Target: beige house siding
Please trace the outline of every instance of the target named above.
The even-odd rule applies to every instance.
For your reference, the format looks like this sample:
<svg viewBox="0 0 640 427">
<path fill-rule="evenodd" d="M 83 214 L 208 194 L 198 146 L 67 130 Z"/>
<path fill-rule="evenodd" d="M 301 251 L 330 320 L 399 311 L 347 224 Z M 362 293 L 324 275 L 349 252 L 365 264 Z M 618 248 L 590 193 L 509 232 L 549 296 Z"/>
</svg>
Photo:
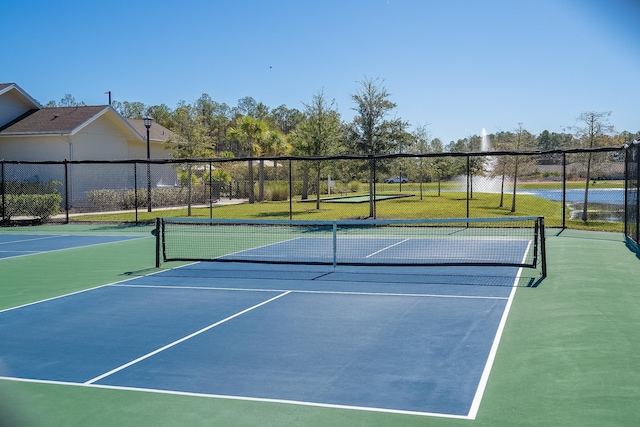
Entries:
<svg viewBox="0 0 640 427">
<path fill-rule="evenodd" d="M 7 160 L 36 161 L 49 160 L 57 161 L 68 160 L 72 149 L 68 136 L 62 135 L 53 136 L 49 135 L 45 136 L 17 136 L 0 140 L 0 158 Z"/>
</svg>

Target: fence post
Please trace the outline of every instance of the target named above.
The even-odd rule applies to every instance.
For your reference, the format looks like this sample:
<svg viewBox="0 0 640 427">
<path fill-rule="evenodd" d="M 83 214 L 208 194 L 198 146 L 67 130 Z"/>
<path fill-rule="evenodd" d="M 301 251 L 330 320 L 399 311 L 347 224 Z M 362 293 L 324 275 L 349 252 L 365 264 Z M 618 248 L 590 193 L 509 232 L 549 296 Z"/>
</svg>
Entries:
<svg viewBox="0 0 640 427">
<path fill-rule="evenodd" d="M 376 195 L 377 173 L 377 164 L 375 159 L 373 159 L 373 180 L 372 187 L 373 191 L 372 192 L 372 196 L 373 216 L 372 214 L 373 219 L 377 219 L 377 207 L 376 202 L 377 204 Z"/>
<path fill-rule="evenodd" d="M 1 177 L 1 182 L 2 204 L 2 220 L 4 223 L 5 217 L 6 208 L 5 191 L 5 162 L 6 161 L 2 160 L 1 165 L 1 169 L 0 173 Z"/>
<path fill-rule="evenodd" d="M 135 223 L 138 224 L 138 202 L 137 181 L 137 163 L 134 163 L 134 199 L 135 219 Z"/>
<path fill-rule="evenodd" d="M 293 218 L 293 208 L 292 210 L 293 204 L 293 190 L 292 169 L 292 164 L 291 159 L 288 160 L 289 166 L 289 219 L 292 220 Z"/>
<path fill-rule="evenodd" d="M 562 183 L 562 230 L 566 229 L 566 182 L 567 178 L 566 173 L 566 152 L 562 152 L 562 157 L 563 176 Z"/>
<path fill-rule="evenodd" d="M 470 156 L 468 153 L 466 156 L 466 167 L 467 171 L 466 176 L 467 176 L 466 191 L 466 218 L 470 218 L 470 199 L 471 195 L 470 191 L 471 191 L 472 180 L 470 164 Z"/>
<path fill-rule="evenodd" d="M 69 181 L 68 166 L 68 162 L 65 158 L 64 163 L 64 170 L 65 192 L 65 223 L 68 224 L 69 222 L 69 210 L 70 206 L 69 201 Z"/>
<path fill-rule="evenodd" d="M 637 139 L 634 143 L 634 148 L 636 156 L 635 173 L 634 177 L 636 185 L 635 192 L 635 205 L 631 208 L 634 209 L 634 214 L 636 222 L 635 227 L 635 239 L 636 245 L 640 245 L 640 144 L 636 144 Z"/>
<path fill-rule="evenodd" d="M 213 184 L 212 177 L 212 163 L 213 162 L 209 161 L 209 170 L 208 168 L 209 174 L 209 202 L 210 220 L 213 216 L 212 214 L 213 212 L 213 191 L 212 182 Z"/>
</svg>

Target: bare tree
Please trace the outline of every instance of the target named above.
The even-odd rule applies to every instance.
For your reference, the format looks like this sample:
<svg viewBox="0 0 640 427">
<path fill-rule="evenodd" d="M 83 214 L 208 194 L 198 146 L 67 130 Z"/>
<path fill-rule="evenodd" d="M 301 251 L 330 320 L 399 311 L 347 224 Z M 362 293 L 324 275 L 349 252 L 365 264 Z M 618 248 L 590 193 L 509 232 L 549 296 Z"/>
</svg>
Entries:
<svg viewBox="0 0 640 427">
<path fill-rule="evenodd" d="M 581 148 L 594 148 L 600 145 L 607 145 L 603 143 L 614 130 L 613 126 L 609 124 L 608 118 L 612 112 L 591 112 L 585 112 L 580 115 L 577 120 L 581 125 L 574 127 L 574 135 Z M 588 219 L 588 197 L 592 168 L 593 153 L 588 152 L 586 156 L 586 165 L 585 188 L 582 214 L 581 219 L 586 222 Z"/>
</svg>

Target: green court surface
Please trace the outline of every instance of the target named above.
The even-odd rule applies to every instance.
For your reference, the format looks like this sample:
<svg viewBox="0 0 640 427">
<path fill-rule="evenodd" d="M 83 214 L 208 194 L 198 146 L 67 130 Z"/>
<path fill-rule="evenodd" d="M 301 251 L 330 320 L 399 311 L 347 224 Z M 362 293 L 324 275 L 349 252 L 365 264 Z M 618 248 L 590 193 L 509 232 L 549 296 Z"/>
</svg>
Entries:
<svg viewBox="0 0 640 427">
<path fill-rule="evenodd" d="M 0 425 L 25 426 L 330 426 L 632 426 L 639 423 L 638 406 L 640 399 L 640 341 L 638 337 L 640 290 L 640 259 L 626 247 L 622 234 L 547 229 L 548 276 L 535 288 L 518 287 L 476 420 L 464 420 L 261 402 L 222 399 L 55 384 L 0 380 Z M 153 272 L 155 240 L 141 239 L 0 260 L 0 310 Z M 115 234 L 150 235 L 150 227 L 79 226 L 63 225 L 0 230 L 0 234 L 12 233 Z"/>
</svg>

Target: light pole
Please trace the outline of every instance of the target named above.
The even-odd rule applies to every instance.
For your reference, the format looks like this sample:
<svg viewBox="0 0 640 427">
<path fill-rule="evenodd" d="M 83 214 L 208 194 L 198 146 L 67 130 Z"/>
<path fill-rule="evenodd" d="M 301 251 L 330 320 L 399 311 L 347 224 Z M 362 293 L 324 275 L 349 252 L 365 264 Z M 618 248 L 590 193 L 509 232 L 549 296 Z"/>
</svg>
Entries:
<svg viewBox="0 0 640 427">
<path fill-rule="evenodd" d="M 150 129 L 152 121 L 150 117 L 146 116 L 143 120 L 144 120 L 144 124 L 146 128 L 146 137 L 147 159 L 147 211 L 150 212 L 152 211 L 151 206 L 151 185 L 150 162 L 149 164 L 150 156 Z"/>
</svg>

